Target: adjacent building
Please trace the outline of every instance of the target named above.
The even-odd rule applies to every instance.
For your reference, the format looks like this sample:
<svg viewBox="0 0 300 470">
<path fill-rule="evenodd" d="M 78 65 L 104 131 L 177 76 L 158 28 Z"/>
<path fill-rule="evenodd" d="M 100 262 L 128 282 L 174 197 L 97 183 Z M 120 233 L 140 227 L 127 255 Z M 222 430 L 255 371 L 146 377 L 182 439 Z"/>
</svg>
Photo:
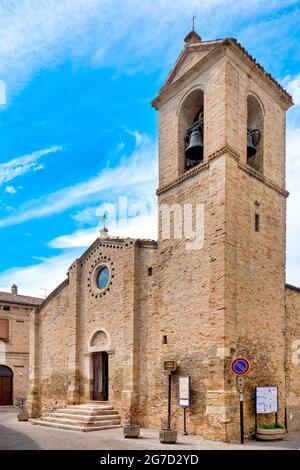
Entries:
<svg viewBox="0 0 300 470">
<path fill-rule="evenodd" d="M 13 285 L 10 293 L 6 292 L 0 292 L 0 406 L 11 405 L 17 403 L 22 399 L 26 398 L 28 387 L 29 363 L 29 320 L 30 312 L 40 304 L 43 300 L 33 297 L 19 295 L 17 286 Z"/>
</svg>

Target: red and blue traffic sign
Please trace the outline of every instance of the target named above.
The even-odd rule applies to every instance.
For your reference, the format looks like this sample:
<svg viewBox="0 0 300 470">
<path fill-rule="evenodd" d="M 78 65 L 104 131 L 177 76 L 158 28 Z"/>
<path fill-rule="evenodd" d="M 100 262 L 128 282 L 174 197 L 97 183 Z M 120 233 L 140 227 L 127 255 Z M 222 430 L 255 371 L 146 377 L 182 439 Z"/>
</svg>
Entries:
<svg viewBox="0 0 300 470">
<path fill-rule="evenodd" d="M 231 370 L 235 375 L 240 376 L 246 375 L 250 370 L 251 368 L 250 362 L 246 358 L 242 357 L 237 357 L 239 358 L 234 359 L 231 364 Z"/>
</svg>

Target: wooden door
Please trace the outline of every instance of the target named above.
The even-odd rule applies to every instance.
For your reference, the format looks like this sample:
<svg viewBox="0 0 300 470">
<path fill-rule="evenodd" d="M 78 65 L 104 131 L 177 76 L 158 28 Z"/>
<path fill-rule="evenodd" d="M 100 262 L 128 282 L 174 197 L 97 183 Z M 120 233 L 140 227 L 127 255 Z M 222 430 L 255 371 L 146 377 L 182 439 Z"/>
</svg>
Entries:
<svg viewBox="0 0 300 470">
<path fill-rule="evenodd" d="M 108 356 L 106 352 L 101 352 L 93 354 L 93 400 L 102 401 L 108 401 Z"/>
<path fill-rule="evenodd" d="M 11 405 L 13 404 L 12 399 L 12 377 L 10 376 L 0 376 L 0 406 Z"/>
</svg>

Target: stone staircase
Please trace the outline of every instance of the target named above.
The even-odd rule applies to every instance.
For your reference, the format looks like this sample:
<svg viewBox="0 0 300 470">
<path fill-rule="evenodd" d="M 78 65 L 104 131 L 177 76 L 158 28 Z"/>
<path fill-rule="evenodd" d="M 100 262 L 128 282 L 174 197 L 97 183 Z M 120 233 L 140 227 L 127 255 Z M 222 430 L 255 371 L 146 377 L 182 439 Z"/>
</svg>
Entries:
<svg viewBox="0 0 300 470">
<path fill-rule="evenodd" d="M 61 429 L 88 432 L 121 427 L 121 418 L 119 415 L 108 402 L 99 402 L 95 403 L 67 406 L 66 408 L 58 409 L 52 412 L 47 416 L 31 420 L 31 424 Z"/>
</svg>

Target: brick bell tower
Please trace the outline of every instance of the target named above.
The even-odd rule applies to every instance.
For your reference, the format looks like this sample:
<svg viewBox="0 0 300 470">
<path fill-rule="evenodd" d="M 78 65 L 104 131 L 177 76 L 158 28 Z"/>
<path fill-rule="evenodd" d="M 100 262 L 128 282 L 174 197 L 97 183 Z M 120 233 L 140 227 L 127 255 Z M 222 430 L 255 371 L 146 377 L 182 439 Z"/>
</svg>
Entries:
<svg viewBox="0 0 300 470">
<path fill-rule="evenodd" d="M 290 95 L 255 61 L 234 38 L 203 42 L 194 30 L 185 37 L 185 46 L 169 76 L 152 104 L 159 111 L 159 187 L 157 192 L 159 207 L 170 213 L 170 237 L 165 236 L 168 232 L 166 213 L 160 210 L 158 268 L 159 290 L 158 313 L 161 334 L 166 338 L 163 345 L 157 340 L 157 359 L 153 361 L 153 367 L 160 375 L 162 360 L 177 359 L 178 368 L 174 383 L 182 373 L 191 375 L 192 399 L 188 425 L 190 431 L 215 440 L 234 441 L 239 439 L 239 404 L 235 378 L 229 368 L 232 359 L 241 355 L 246 356 L 253 366 L 246 379 L 245 398 L 245 436 L 250 437 L 255 431 L 254 396 L 256 385 L 279 386 L 279 421 L 284 423 L 285 409 L 285 262 L 286 240 L 285 139 L 285 113 L 292 104 Z M 203 223 L 203 243 L 196 247 L 188 243 L 192 238 L 185 229 L 187 208 L 193 206 L 193 232 L 201 231 L 199 220 Z M 202 218 L 197 218 L 196 205 L 202 212 Z M 173 418 L 179 427 L 181 414 Z"/>
</svg>

